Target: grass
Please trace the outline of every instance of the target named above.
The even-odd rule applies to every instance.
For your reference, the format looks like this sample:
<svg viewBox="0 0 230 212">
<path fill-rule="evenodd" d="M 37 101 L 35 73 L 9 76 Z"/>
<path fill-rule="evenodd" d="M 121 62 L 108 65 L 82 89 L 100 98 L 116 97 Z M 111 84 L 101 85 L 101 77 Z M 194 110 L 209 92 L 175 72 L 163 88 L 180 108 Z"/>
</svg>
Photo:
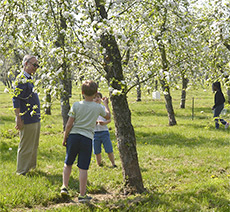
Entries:
<svg viewBox="0 0 230 212">
<path fill-rule="evenodd" d="M 142 102 L 136 102 L 135 93 L 130 93 L 128 97 L 129 105 L 132 115 L 132 122 L 136 135 L 138 156 L 144 184 L 147 190 L 144 194 L 138 195 L 122 196 L 123 181 L 122 170 L 115 134 L 114 123 L 108 124 L 112 129 L 110 133 L 114 148 L 115 160 L 118 168 L 112 169 L 107 155 L 102 151 L 102 157 L 106 166 L 99 168 L 93 155 L 88 178 L 88 193 L 95 198 L 91 204 L 77 204 L 76 199 L 79 192 L 78 171 L 76 165 L 73 169 L 70 180 L 70 199 L 63 199 L 60 195 L 60 187 L 62 183 L 62 173 L 65 154 L 65 148 L 61 146 L 63 137 L 62 126 L 62 120 L 59 101 L 54 102 L 51 116 L 46 116 L 42 121 L 42 125 L 38 156 L 38 165 L 36 170 L 32 171 L 26 176 L 19 176 L 15 175 L 17 148 L 19 141 L 18 133 L 14 128 L 14 114 L 11 108 L 12 103 L 9 94 L 3 93 L 4 87 L 0 84 L 0 93 L 1 97 L 0 104 L 0 133 L 1 137 L 0 144 L 0 211 L 131 211 L 213 211 L 228 212 L 230 205 L 230 189 L 229 184 L 230 174 L 229 129 L 225 130 L 222 125 L 220 130 L 215 130 L 212 115 L 213 96 L 210 87 L 206 92 L 202 89 L 188 91 L 186 109 L 180 109 L 180 91 L 172 91 L 173 103 L 177 122 L 177 126 L 169 127 L 167 114 L 163 97 L 159 100 L 153 101 L 150 94 L 143 91 Z M 79 89 L 75 87 L 71 103 L 79 100 Z M 195 101 L 194 116 L 192 121 L 192 97 Z M 229 109 L 225 118 L 229 121 Z M 102 92 L 107 92 L 103 87 Z"/>
</svg>

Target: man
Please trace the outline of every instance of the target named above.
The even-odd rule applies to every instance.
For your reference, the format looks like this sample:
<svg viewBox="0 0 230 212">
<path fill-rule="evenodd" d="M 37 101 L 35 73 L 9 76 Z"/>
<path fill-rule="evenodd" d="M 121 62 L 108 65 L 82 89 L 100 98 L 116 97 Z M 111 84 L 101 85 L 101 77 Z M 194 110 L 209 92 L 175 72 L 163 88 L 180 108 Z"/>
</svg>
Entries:
<svg viewBox="0 0 230 212">
<path fill-rule="evenodd" d="M 27 55 L 23 59 L 23 72 L 17 77 L 16 82 L 15 94 L 13 98 L 13 106 L 15 110 L 16 120 L 16 124 L 15 128 L 19 131 L 20 138 L 20 142 L 18 147 L 17 158 L 17 174 L 21 175 L 25 175 L 30 169 L 36 168 L 37 158 L 37 151 L 39 142 L 40 130 L 41 125 L 40 124 L 40 104 L 38 96 L 34 91 L 34 87 L 32 77 L 35 73 L 38 67 L 39 69 L 38 61 L 35 56 Z"/>
</svg>

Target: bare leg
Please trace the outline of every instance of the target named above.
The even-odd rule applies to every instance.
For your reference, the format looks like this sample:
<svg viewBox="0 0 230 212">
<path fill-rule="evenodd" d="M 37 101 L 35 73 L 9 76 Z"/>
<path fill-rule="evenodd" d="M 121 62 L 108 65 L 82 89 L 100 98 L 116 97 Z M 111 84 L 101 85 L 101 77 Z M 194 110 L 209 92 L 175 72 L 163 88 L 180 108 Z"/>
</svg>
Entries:
<svg viewBox="0 0 230 212">
<path fill-rule="evenodd" d="M 72 165 L 68 165 L 64 164 L 63 175 L 63 187 L 64 185 L 67 189 L 68 185 L 68 184 L 72 168 Z"/>
<path fill-rule="evenodd" d="M 88 170 L 84 170 L 79 168 L 79 175 L 80 189 L 80 195 L 83 196 L 86 194 L 87 177 L 88 176 L 87 173 Z"/>
<path fill-rule="evenodd" d="M 114 156 L 113 152 L 109 153 L 108 152 L 108 156 L 113 166 L 115 165 Z"/>
<path fill-rule="evenodd" d="M 101 164 L 101 153 L 97 154 L 96 155 L 96 160 L 98 165 L 100 166 Z"/>
</svg>

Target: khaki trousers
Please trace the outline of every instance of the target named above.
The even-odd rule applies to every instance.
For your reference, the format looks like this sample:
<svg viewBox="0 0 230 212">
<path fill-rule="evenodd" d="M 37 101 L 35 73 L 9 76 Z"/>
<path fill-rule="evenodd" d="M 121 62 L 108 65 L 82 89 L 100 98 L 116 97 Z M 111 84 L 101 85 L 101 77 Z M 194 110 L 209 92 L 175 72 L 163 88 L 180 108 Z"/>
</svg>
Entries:
<svg viewBox="0 0 230 212">
<path fill-rule="evenodd" d="M 37 151 L 39 143 L 40 131 L 41 126 L 40 122 L 35 122 L 37 123 L 28 124 L 24 124 L 23 129 L 19 132 L 20 138 L 20 142 L 18 147 L 17 158 L 17 173 L 20 174 L 25 174 L 32 168 L 36 168 L 37 158 Z"/>
</svg>

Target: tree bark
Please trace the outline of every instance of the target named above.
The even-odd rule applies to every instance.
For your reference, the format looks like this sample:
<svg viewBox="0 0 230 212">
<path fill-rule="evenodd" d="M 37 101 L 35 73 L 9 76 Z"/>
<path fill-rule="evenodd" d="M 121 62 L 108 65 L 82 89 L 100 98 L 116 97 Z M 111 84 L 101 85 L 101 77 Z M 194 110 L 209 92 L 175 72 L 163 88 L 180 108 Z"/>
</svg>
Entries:
<svg viewBox="0 0 230 212">
<path fill-rule="evenodd" d="M 230 104 L 230 88 L 228 88 L 227 91 L 228 100 L 228 104 Z"/>
<path fill-rule="evenodd" d="M 186 91 L 189 80 L 183 75 L 182 76 L 182 86 L 181 101 L 180 108 L 185 108 L 186 96 Z"/>
<path fill-rule="evenodd" d="M 163 91 L 166 104 L 166 108 L 168 113 L 169 125 L 169 126 L 173 126 L 177 124 L 175 117 L 174 111 L 172 103 L 172 98 L 170 92 L 170 88 L 165 82 L 165 80 L 160 80 L 161 86 L 162 84 L 162 89 Z"/>
<path fill-rule="evenodd" d="M 173 126 L 177 124 L 175 117 L 174 111 L 172 103 L 172 97 L 171 97 L 169 84 L 167 82 L 166 78 L 165 73 L 168 72 L 168 64 L 166 54 L 165 47 L 161 39 L 161 36 L 156 36 L 156 40 L 158 41 L 158 47 L 161 55 L 161 59 L 163 71 L 163 76 L 160 80 L 160 81 L 164 95 L 164 96 L 166 103 L 166 107 L 168 114 L 169 122 L 169 126 Z"/>
<path fill-rule="evenodd" d="M 139 166 L 137 153 L 136 146 L 136 139 L 133 127 L 131 123 L 131 114 L 130 110 L 128 106 L 127 97 L 124 91 L 127 88 L 122 88 L 120 82 L 124 79 L 122 67 L 122 60 L 118 46 L 116 41 L 113 35 L 109 34 L 109 32 L 104 32 L 101 36 L 100 42 L 102 46 L 106 51 L 104 55 L 104 69 L 106 72 L 106 78 L 109 84 L 112 88 L 123 92 L 119 95 L 113 95 L 111 90 L 110 93 L 110 97 L 112 105 L 115 127 L 116 136 L 118 143 L 118 147 L 122 164 L 122 168 L 124 184 L 124 194 L 137 193 L 141 193 L 145 190 L 143 184 L 142 178 Z M 107 19 L 107 14 L 102 1 L 99 0 L 95 0 L 96 5 L 97 9 L 100 14 L 102 19 Z"/>
<path fill-rule="evenodd" d="M 69 72 L 68 65 L 66 61 L 65 50 L 65 34 L 61 33 L 62 28 L 63 29 L 66 30 L 67 28 L 66 20 L 63 16 L 61 10 L 60 12 L 60 24 L 57 39 L 55 43 L 55 44 L 57 47 L 61 47 L 63 51 L 63 62 L 61 66 L 61 67 L 63 71 L 63 75 L 61 79 L 60 80 L 61 85 L 63 86 L 63 90 L 61 92 L 60 97 L 62 118 L 63 120 L 63 129 L 65 132 L 65 127 L 68 120 L 68 113 L 70 109 L 70 107 L 69 98 L 71 97 L 72 89 L 71 75 Z"/>
<path fill-rule="evenodd" d="M 61 93 L 61 99 L 60 97 L 61 105 L 61 109 L 63 121 L 63 130 L 65 130 L 65 127 L 68 120 L 68 113 L 70 109 L 70 105 L 69 101 L 71 90 L 71 79 L 68 67 L 67 66 L 66 62 L 64 62 L 62 66 L 63 72 L 63 78 L 61 79 L 61 83 L 63 86 L 63 91 Z"/>
<path fill-rule="evenodd" d="M 51 115 L 51 99 L 50 90 L 47 94 L 46 92 L 46 101 L 48 104 L 49 105 L 45 107 L 45 114 L 47 115 Z"/>
<path fill-rule="evenodd" d="M 136 73 L 137 83 L 137 100 L 135 101 L 141 101 L 141 86 L 139 78 L 139 77 Z"/>
<path fill-rule="evenodd" d="M 118 143 L 118 147 L 121 160 L 122 164 L 122 168 L 124 185 L 124 193 L 126 194 L 139 193 L 143 193 L 144 189 L 143 183 L 138 161 L 138 157 L 136 147 L 136 140 L 134 131 L 133 127 L 131 123 L 131 113 L 128 106 L 127 98 L 124 94 L 119 96 L 111 96 L 111 100 L 112 104 L 114 121 L 115 125 L 116 132 L 116 136 Z"/>
</svg>

